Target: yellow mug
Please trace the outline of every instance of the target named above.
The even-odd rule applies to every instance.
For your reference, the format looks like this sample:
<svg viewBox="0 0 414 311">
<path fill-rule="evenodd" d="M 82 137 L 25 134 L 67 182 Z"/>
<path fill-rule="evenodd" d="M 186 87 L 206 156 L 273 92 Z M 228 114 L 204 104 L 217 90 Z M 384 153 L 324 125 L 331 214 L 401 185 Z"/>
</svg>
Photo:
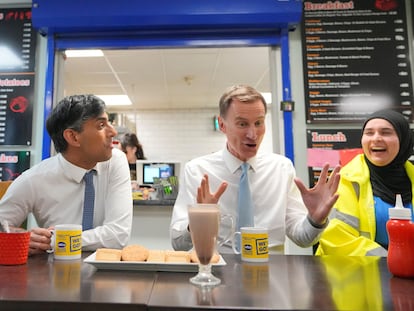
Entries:
<svg viewBox="0 0 414 311">
<path fill-rule="evenodd" d="M 81 258 L 82 240 L 82 226 L 73 224 L 62 224 L 60 225 L 56 225 L 53 232 L 52 241 L 52 249 L 54 253 L 54 258 L 60 260 L 68 260 L 77 259 Z"/>
<path fill-rule="evenodd" d="M 241 254 L 241 260 L 249 262 L 267 262 L 269 257 L 268 256 L 268 231 L 266 228 L 252 227 L 241 227 L 239 232 L 234 233 L 233 245 L 233 249 L 236 254 Z M 236 236 L 240 235 L 240 252 L 236 247 Z"/>
</svg>

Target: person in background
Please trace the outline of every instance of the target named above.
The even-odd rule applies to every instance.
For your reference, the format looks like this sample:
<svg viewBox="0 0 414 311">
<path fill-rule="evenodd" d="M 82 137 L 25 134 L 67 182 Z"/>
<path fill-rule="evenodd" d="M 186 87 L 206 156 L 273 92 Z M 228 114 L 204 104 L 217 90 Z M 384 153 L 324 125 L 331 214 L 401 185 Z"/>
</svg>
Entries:
<svg viewBox="0 0 414 311">
<path fill-rule="evenodd" d="M 29 213 L 33 213 L 35 220 L 40 227 L 31 229 L 31 234 L 29 255 L 42 253 L 50 249 L 51 237 L 51 230 L 57 224 L 82 224 L 85 182 L 83 180 L 85 173 L 95 169 L 93 180 L 95 192 L 93 228 L 82 232 L 82 250 L 94 250 L 98 248 L 122 248 L 128 244 L 132 225 L 132 214 L 131 185 L 128 165 L 125 154 L 117 148 L 113 148 L 112 139 L 117 133 L 108 120 L 104 101 L 93 95 L 75 95 L 63 98 L 53 109 L 46 122 L 46 128 L 53 141 L 57 154 L 44 160 L 23 173 L 10 186 L 0 202 L 0 219 L 8 221 L 11 226 L 18 227 L 24 222 Z"/>
<path fill-rule="evenodd" d="M 395 111 L 387 109 L 375 112 L 368 117 L 363 125 L 361 141 L 363 154 L 357 156 L 342 168 L 338 192 L 340 196 L 333 209 L 329 225 L 322 235 L 316 253 L 320 255 L 387 256 L 388 238 L 386 224 L 389 218 L 388 209 L 395 206 L 396 194 L 402 194 L 404 207 L 412 209 L 413 203 L 413 192 L 414 166 L 408 160 L 413 150 L 413 136 L 408 122 L 403 115 Z"/>
<path fill-rule="evenodd" d="M 124 151 L 127 157 L 129 165 L 131 177 L 131 180 L 137 180 L 136 169 L 136 161 L 140 159 L 145 159 L 143 148 L 138 139 L 137 135 L 133 133 L 127 133 L 125 134 L 124 134 L 121 140 L 121 147 L 122 151 Z"/>
<path fill-rule="evenodd" d="M 265 118 L 267 107 L 265 100 L 261 94 L 252 87 L 243 85 L 235 85 L 226 90 L 220 99 L 219 106 L 220 114 L 218 118 L 220 130 L 226 135 L 227 141 L 223 150 L 191 160 L 185 165 L 176 202 L 174 206 L 170 228 L 172 247 L 177 250 L 188 250 L 192 248 L 191 236 L 188 227 L 188 205 L 196 203 L 218 203 L 222 214 L 232 215 L 234 220 L 238 219 L 237 213 L 239 182 L 241 174 L 240 165 L 245 162 L 250 163 L 249 183 L 254 205 L 254 226 L 269 228 L 269 251 L 282 252 L 286 235 L 298 245 L 304 247 L 310 246 L 317 242 L 320 234 L 326 226 L 328 214 L 338 197 L 335 193 L 339 182 L 339 167 L 334 168 L 328 180 L 328 164 L 323 168 L 319 182 L 312 189 L 308 189 L 295 175 L 295 170 L 291 161 L 284 156 L 272 153 L 257 153 L 265 133 Z M 219 252 L 233 252 L 227 243 Z M 210 193 L 210 187 L 218 190 L 214 193 Z"/>
</svg>

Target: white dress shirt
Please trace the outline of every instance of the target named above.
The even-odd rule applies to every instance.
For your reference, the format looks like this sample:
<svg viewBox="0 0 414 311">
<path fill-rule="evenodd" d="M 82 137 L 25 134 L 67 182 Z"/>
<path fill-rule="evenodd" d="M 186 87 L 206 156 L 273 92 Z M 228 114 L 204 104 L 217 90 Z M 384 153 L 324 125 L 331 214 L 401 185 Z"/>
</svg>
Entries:
<svg viewBox="0 0 414 311">
<path fill-rule="evenodd" d="M 272 153 L 268 154 L 260 153 L 248 161 L 251 167 L 249 171 L 249 180 L 254 206 L 254 223 L 256 227 L 266 227 L 269 231 L 269 248 L 284 245 L 286 235 L 299 246 L 308 247 L 315 243 L 323 230 L 313 227 L 306 218 L 308 213 L 298 189 L 294 182 L 295 170 L 291 161 L 286 157 Z M 208 174 L 211 193 L 215 192 L 223 180 L 229 184 L 219 201 L 221 214 L 231 215 L 236 223 L 238 192 L 241 170 L 240 166 L 242 162 L 229 153 L 226 148 L 220 151 L 194 159 L 187 163 L 181 176 L 179 192 L 174 206 L 170 228 L 170 234 L 173 248 L 177 250 L 188 250 L 192 248 L 191 236 L 187 228 L 188 224 L 188 205 L 196 203 L 197 188 L 200 184 L 204 174 Z M 226 236 L 229 230 L 223 222 L 220 231 L 221 239 Z"/>
<path fill-rule="evenodd" d="M 86 170 L 70 163 L 60 153 L 54 156 L 44 160 L 23 173 L 13 182 L 0 202 L 0 219 L 8 220 L 11 226 L 20 226 L 30 212 L 34 215 L 38 225 L 43 228 L 47 228 L 60 224 L 82 224 L 84 193 L 85 186 L 83 179 Z M 101 247 L 112 248 L 122 248 L 128 244 L 132 225 L 132 198 L 130 176 L 126 155 L 114 147 L 111 159 L 97 164 L 95 168 L 97 172 L 94 177 L 95 197 L 93 228 L 82 233 L 82 250 L 94 250 Z"/>
</svg>

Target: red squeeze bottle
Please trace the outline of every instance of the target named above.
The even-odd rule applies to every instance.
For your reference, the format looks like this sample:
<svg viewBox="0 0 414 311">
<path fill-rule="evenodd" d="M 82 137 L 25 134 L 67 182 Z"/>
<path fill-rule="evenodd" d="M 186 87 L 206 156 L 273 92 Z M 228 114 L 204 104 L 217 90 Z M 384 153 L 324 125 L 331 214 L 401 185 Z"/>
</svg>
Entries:
<svg viewBox="0 0 414 311">
<path fill-rule="evenodd" d="M 401 195 L 397 193 L 395 207 L 389 209 L 389 219 L 386 225 L 389 241 L 387 262 L 389 271 L 395 276 L 406 278 L 414 277 L 414 223 L 411 222 L 411 209 L 403 207 Z"/>
</svg>

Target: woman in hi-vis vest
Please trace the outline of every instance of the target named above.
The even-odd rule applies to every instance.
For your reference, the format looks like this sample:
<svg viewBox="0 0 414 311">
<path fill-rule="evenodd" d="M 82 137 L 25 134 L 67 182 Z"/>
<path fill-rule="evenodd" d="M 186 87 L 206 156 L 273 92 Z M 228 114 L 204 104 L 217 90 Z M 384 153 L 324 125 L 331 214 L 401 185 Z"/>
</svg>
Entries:
<svg viewBox="0 0 414 311">
<path fill-rule="evenodd" d="M 315 255 L 320 255 L 387 256 L 388 242 L 388 236 L 385 223 L 389 220 L 388 209 L 395 206 L 396 193 L 402 195 L 404 207 L 412 210 L 413 195 L 414 165 L 408 160 L 413 150 L 413 135 L 408 122 L 401 113 L 391 110 L 380 110 L 369 116 L 363 125 L 361 143 L 363 150 L 363 154 L 358 155 L 341 169 L 341 180 L 338 188 L 339 198 L 331 212 L 329 224 L 322 235 Z"/>
</svg>

